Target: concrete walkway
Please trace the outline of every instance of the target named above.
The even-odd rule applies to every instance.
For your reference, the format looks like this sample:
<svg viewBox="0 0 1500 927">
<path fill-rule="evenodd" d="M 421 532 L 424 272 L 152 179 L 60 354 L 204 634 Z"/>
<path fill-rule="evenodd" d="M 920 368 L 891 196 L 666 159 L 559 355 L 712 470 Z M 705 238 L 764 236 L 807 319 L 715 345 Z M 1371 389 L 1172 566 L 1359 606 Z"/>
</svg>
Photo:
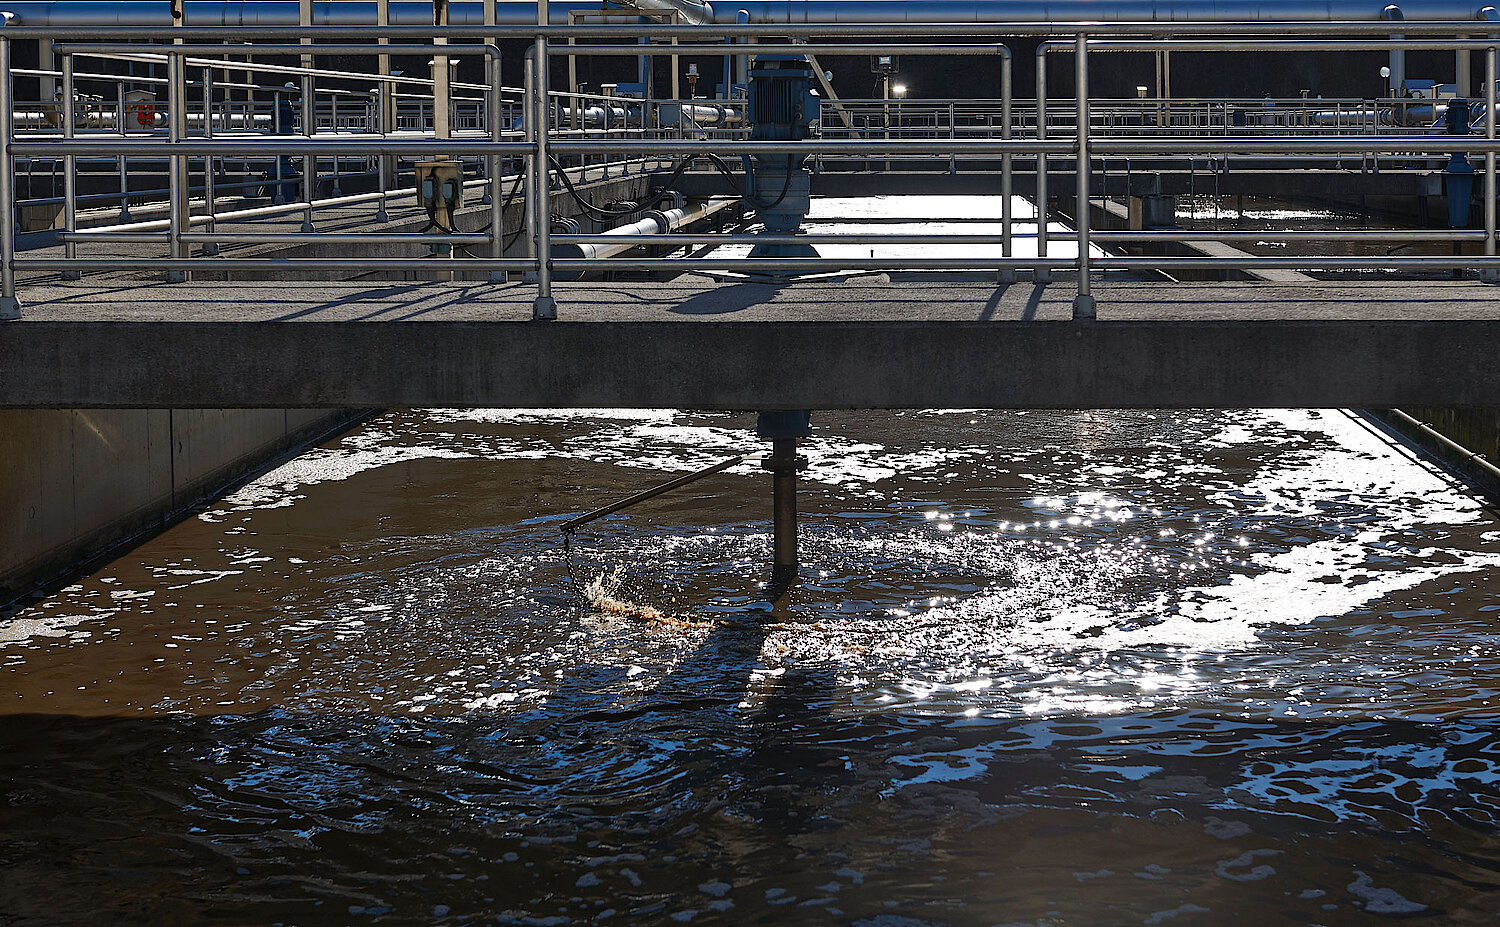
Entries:
<svg viewBox="0 0 1500 927">
<path fill-rule="evenodd" d="M 750 322 L 1002 321 L 1069 320 L 1076 283 L 997 285 L 981 281 L 910 279 L 893 283 L 875 276 L 782 285 L 719 282 L 705 277 L 686 277 L 667 283 L 560 283 L 555 286 L 560 321 Z M 457 283 L 194 283 L 172 284 L 125 281 L 34 284 L 22 290 L 24 322 L 488 321 L 529 321 L 535 287 L 521 284 Z M 1262 282 L 1174 283 L 1151 281 L 1104 281 L 1093 285 L 1100 321 L 1212 321 L 1500 320 L 1500 288 L 1472 282 L 1395 281 L 1366 283 L 1316 282 L 1281 284 Z"/>
</svg>

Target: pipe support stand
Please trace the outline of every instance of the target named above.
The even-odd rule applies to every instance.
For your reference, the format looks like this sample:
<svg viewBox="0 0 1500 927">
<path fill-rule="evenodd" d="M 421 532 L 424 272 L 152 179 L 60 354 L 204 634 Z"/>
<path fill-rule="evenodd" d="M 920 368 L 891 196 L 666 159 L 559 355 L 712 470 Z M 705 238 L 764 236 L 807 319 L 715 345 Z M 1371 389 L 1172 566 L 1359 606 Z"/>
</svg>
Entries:
<svg viewBox="0 0 1500 927">
<path fill-rule="evenodd" d="M 773 442 L 773 453 L 762 460 L 762 467 L 771 472 L 773 485 L 773 547 L 772 586 L 784 586 L 794 579 L 798 570 L 797 531 L 797 472 L 806 467 L 807 460 L 796 453 L 797 438 L 775 438 Z"/>
</svg>

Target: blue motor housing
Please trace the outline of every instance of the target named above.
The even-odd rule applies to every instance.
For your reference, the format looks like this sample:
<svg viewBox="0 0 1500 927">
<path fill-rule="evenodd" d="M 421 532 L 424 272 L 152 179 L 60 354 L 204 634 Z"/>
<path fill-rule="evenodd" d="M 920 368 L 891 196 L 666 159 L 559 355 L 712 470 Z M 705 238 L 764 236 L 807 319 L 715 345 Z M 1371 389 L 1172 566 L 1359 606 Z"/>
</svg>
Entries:
<svg viewBox="0 0 1500 927">
<path fill-rule="evenodd" d="M 811 65 L 805 57 L 797 55 L 766 55 L 756 57 L 750 73 L 748 107 L 753 139 L 770 141 L 801 140 L 810 137 L 810 127 L 818 121 L 819 99 L 813 90 L 815 76 Z"/>
<path fill-rule="evenodd" d="M 820 118 L 820 99 L 813 89 L 815 74 L 807 59 L 800 55 L 757 55 L 750 70 L 747 104 L 751 141 L 800 141 L 810 138 Z M 747 171 L 747 196 L 768 234 L 800 234 L 802 222 L 810 210 L 810 174 L 804 166 L 805 154 L 760 154 L 744 158 Z M 750 257 L 816 257 L 817 251 L 808 244 L 765 243 L 754 246 Z"/>
</svg>

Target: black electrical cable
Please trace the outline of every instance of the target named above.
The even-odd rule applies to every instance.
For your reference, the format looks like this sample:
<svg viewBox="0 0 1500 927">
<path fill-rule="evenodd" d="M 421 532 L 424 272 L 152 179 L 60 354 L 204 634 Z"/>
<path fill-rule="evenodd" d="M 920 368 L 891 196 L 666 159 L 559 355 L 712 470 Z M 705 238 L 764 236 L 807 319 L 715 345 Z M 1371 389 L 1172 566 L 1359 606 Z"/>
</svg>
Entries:
<svg viewBox="0 0 1500 927">
<path fill-rule="evenodd" d="M 502 200 L 501 207 L 502 211 L 510 207 L 522 188 L 524 175 L 518 173 L 511 189 Z M 502 253 L 513 244 L 525 227 L 523 223 L 507 240 L 502 241 Z M 469 234 L 481 234 L 489 232 L 493 225 L 493 220 L 486 222 L 483 226 L 470 232 Z M 458 249 L 471 259 L 478 259 L 466 246 L 458 245 Z"/>
<path fill-rule="evenodd" d="M 589 217 L 601 222 L 623 217 L 653 208 L 670 194 L 672 184 L 683 174 L 694 159 L 690 157 L 682 160 L 668 177 L 659 190 L 645 201 L 629 209 L 613 209 L 598 206 L 587 199 L 577 190 L 567 172 L 555 158 L 549 157 L 553 173 L 559 176 L 565 189 Z"/>
<path fill-rule="evenodd" d="M 759 211 L 768 211 L 775 208 L 781 204 L 789 193 L 791 174 L 790 170 L 785 172 L 782 190 L 775 200 L 768 204 L 763 203 L 745 189 L 723 159 L 716 154 L 711 153 L 705 157 L 729 180 L 735 194 L 748 202 Z"/>
</svg>

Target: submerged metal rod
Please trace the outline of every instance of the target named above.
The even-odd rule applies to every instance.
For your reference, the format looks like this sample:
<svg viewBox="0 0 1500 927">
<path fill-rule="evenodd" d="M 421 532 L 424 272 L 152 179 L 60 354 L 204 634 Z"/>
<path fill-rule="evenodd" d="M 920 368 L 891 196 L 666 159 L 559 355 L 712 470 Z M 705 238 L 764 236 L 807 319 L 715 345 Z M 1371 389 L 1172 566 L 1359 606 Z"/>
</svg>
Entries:
<svg viewBox="0 0 1500 927">
<path fill-rule="evenodd" d="M 793 438 L 778 438 L 773 441 L 773 454 L 763 461 L 763 466 L 770 470 L 773 476 L 773 562 L 772 585 L 784 585 L 794 579 L 798 570 L 797 529 L 797 471 L 801 463 L 797 455 L 797 440 Z"/>
<path fill-rule="evenodd" d="M 566 532 L 610 514 L 665 493 L 736 465 L 744 461 L 744 456 L 736 456 L 637 493 L 606 506 L 576 517 L 562 524 L 560 530 Z"/>
</svg>

